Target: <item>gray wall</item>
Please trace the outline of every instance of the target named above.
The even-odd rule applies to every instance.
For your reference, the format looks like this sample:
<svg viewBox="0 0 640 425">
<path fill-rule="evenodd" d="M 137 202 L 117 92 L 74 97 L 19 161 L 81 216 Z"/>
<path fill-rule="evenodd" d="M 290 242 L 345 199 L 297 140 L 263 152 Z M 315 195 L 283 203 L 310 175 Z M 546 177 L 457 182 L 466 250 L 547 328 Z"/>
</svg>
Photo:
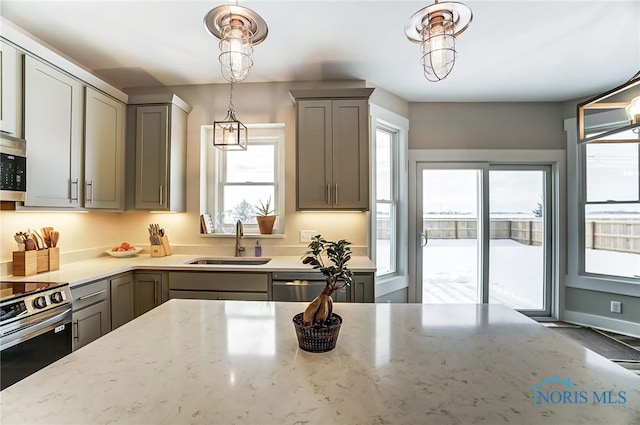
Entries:
<svg viewBox="0 0 640 425">
<path fill-rule="evenodd" d="M 409 149 L 565 149 L 565 135 L 563 129 L 563 103 L 522 103 L 512 102 L 510 103 L 409 103 L 409 116 L 411 125 L 409 135 Z"/>
<path fill-rule="evenodd" d="M 624 295 L 620 295 L 602 292 L 576 288 L 566 288 L 566 310 L 604 317 L 611 319 L 621 320 L 636 323 L 640 323 L 640 298 Z M 622 314 L 610 313 L 610 305 L 611 301 L 618 301 L 622 302 Z"/>
</svg>

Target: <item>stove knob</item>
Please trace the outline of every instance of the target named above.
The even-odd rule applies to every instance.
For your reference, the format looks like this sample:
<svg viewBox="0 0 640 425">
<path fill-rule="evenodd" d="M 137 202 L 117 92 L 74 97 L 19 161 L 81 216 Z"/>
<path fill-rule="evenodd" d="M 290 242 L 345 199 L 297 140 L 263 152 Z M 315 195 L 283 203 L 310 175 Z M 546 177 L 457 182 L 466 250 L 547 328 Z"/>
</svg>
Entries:
<svg viewBox="0 0 640 425">
<path fill-rule="evenodd" d="M 63 292 L 55 292 L 51 294 L 50 297 L 51 302 L 56 303 L 54 304 L 62 303 L 60 302 L 64 301 L 64 296 Z"/>
<path fill-rule="evenodd" d="M 36 298 L 33 300 L 33 307 L 37 309 L 41 309 L 46 307 L 47 305 L 45 296 L 41 296 Z"/>
</svg>

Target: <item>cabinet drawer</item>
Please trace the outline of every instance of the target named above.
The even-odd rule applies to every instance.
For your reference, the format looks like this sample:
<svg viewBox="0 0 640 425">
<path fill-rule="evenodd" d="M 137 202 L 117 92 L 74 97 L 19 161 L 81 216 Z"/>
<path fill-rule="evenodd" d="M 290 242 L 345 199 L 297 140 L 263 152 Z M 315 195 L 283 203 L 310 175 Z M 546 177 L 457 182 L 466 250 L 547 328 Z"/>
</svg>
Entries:
<svg viewBox="0 0 640 425">
<path fill-rule="evenodd" d="M 255 292 L 218 292 L 218 300 L 230 300 L 253 301 L 268 301 L 268 297 L 267 293 L 261 292 L 253 293 Z"/>
<path fill-rule="evenodd" d="M 218 293 L 214 291 L 200 291 L 178 290 L 169 290 L 169 297 L 172 299 L 189 299 L 212 300 L 218 300 Z"/>
<path fill-rule="evenodd" d="M 169 286 L 171 290 L 217 291 L 252 292 L 268 292 L 269 275 L 265 273 L 244 273 L 222 272 L 172 272 L 169 276 Z"/>
<path fill-rule="evenodd" d="M 110 297 L 110 288 L 108 280 L 101 280 L 84 285 L 71 288 L 71 291 L 73 303 L 73 311 L 76 311 L 90 305 L 97 303 Z"/>
</svg>

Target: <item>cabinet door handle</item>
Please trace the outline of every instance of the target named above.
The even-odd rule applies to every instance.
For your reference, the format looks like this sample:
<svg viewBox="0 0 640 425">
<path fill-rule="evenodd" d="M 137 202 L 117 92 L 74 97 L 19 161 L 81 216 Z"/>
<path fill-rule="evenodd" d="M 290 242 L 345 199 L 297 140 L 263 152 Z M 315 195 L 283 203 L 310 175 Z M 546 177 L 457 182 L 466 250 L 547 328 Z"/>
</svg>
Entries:
<svg viewBox="0 0 640 425">
<path fill-rule="evenodd" d="M 75 329 L 76 329 L 75 333 L 74 338 L 76 341 L 79 341 L 79 319 L 77 319 L 74 323 L 73 321 L 73 325 L 75 325 Z"/>
<path fill-rule="evenodd" d="M 106 289 L 104 289 L 88 295 L 82 296 L 78 298 L 78 301 L 87 299 L 101 294 L 106 292 Z"/>
<path fill-rule="evenodd" d="M 71 188 L 70 186 L 71 192 L 71 201 L 78 201 L 79 195 L 79 181 L 76 177 L 76 179 L 71 180 Z M 73 188 L 74 184 L 76 188 L 75 193 L 75 198 L 73 194 L 74 194 Z"/>
<path fill-rule="evenodd" d="M 338 205 L 338 185 L 336 182 L 334 192 L 334 204 Z"/>
<path fill-rule="evenodd" d="M 87 202 L 93 202 L 93 185 L 92 181 L 86 181 L 87 191 L 90 195 L 89 199 L 87 199 Z"/>
<path fill-rule="evenodd" d="M 164 194 L 163 185 L 160 185 L 159 190 L 159 202 L 162 206 L 163 202 Z"/>
<path fill-rule="evenodd" d="M 330 186 L 328 183 L 326 186 L 326 203 L 330 205 L 331 203 L 331 198 L 330 193 L 331 191 Z"/>
<path fill-rule="evenodd" d="M 155 278 L 154 280 L 154 292 L 155 304 L 156 306 L 160 304 L 159 299 L 158 282 Z"/>
</svg>

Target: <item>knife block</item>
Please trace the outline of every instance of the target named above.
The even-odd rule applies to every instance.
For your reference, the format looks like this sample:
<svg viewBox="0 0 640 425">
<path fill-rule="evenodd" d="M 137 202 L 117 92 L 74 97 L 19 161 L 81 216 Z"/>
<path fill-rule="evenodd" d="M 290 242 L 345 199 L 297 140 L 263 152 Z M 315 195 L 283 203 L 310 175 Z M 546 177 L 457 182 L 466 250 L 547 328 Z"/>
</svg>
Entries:
<svg viewBox="0 0 640 425">
<path fill-rule="evenodd" d="M 151 257 L 162 257 L 172 255 L 172 250 L 166 235 L 161 237 L 161 245 L 151 245 L 150 254 L 151 252 Z"/>
</svg>

